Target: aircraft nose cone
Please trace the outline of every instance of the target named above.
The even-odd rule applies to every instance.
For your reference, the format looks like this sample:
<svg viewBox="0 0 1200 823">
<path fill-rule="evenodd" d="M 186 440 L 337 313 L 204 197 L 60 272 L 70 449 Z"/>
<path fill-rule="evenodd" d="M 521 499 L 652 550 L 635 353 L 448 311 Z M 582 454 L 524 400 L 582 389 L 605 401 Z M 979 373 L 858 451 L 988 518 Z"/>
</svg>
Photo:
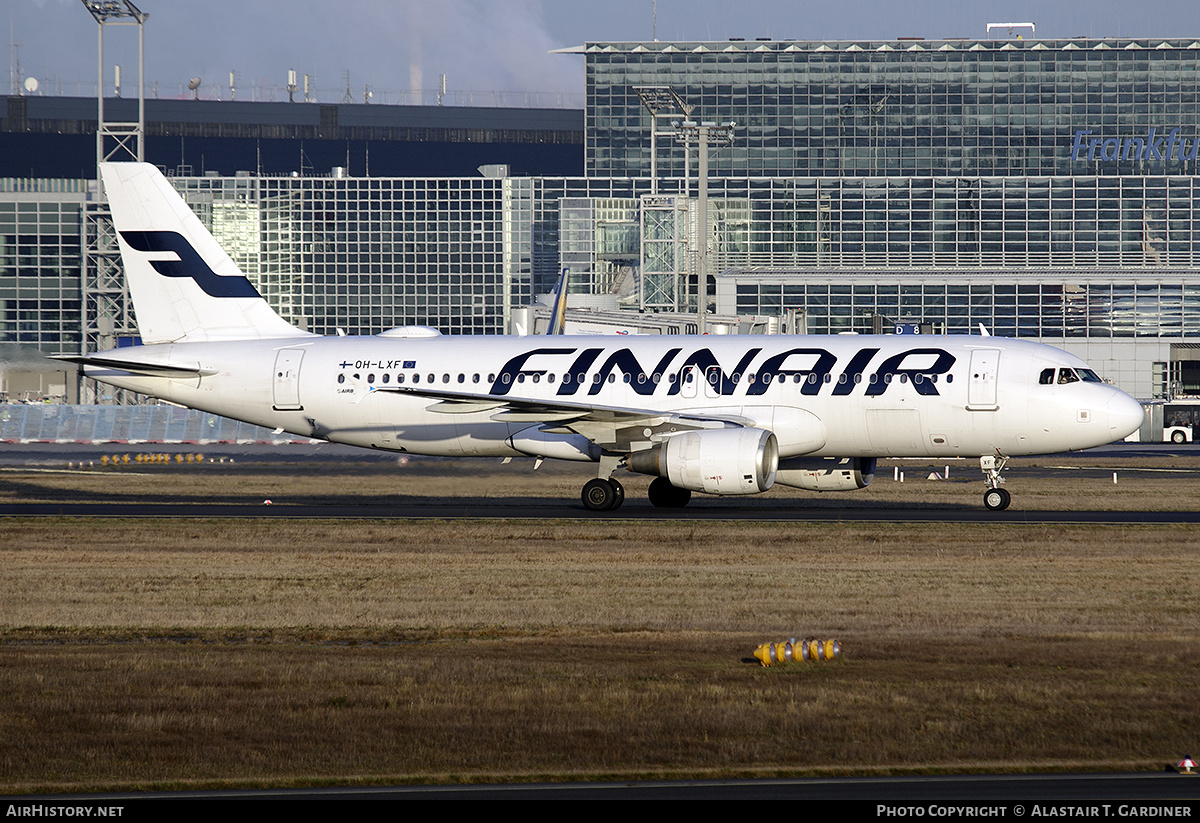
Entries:
<svg viewBox="0 0 1200 823">
<path fill-rule="evenodd" d="M 1108 415 L 1110 431 L 1114 439 L 1121 439 L 1138 430 L 1142 424 L 1144 417 L 1144 409 L 1138 401 L 1123 392 L 1117 392 L 1109 402 Z"/>
</svg>

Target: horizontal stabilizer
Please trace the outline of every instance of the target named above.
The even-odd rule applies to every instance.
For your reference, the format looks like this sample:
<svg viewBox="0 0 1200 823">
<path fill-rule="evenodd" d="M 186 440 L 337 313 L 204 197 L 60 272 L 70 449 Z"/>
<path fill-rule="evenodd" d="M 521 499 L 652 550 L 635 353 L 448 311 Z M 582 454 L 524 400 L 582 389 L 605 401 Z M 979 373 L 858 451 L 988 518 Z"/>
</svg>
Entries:
<svg viewBox="0 0 1200 823">
<path fill-rule="evenodd" d="M 216 369 L 204 369 L 197 366 L 150 363 L 106 357 L 88 356 L 73 356 L 61 355 L 49 357 L 50 359 L 98 368 L 113 369 L 149 377 L 182 378 L 197 377 L 216 374 Z"/>
</svg>

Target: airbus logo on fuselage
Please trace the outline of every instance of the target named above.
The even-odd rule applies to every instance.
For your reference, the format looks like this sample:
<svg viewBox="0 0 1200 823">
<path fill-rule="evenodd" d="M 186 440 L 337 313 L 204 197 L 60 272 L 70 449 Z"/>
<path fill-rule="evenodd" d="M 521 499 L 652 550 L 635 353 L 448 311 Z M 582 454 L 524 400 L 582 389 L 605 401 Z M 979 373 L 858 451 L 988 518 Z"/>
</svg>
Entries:
<svg viewBox="0 0 1200 823">
<path fill-rule="evenodd" d="M 709 393 L 724 396 L 732 395 L 740 384 L 747 384 L 746 396 L 764 395 L 770 385 L 782 377 L 799 383 L 802 395 L 818 395 L 826 386 L 832 396 L 850 395 L 859 385 L 866 383 L 865 396 L 883 395 L 893 382 L 911 382 L 918 395 L 938 396 L 937 375 L 948 375 L 957 358 L 937 347 L 912 348 L 884 358 L 870 374 L 866 369 L 881 349 L 867 346 L 854 353 L 838 371 L 838 357 L 826 349 L 812 346 L 801 346 L 770 355 L 752 371 L 748 370 L 763 348 L 750 348 L 728 373 L 708 348 L 697 349 L 679 359 L 683 348 L 669 348 L 648 371 L 630 349 L 547 347 L 523 352 L 509 359 L 493 381 L 489 394 L 506 396 L 518 382 L 539 381 L 547 374 L 563 374 L 556 396 L 574 396 L 587 386 L 587 396 L 599 395 L 605 383 L 616 379 L 615 372 L 620 371 L 631 389 L 639 395 L 652 395 L 665 384 L 667 396 L 679 395 L 687 378 L 705 382 Z M 546 357 L 562 358 L 555 368 L 529 368 L 528 360 Z M 680 376 L 672 380 L 667 374 Z M 599 368 L 591 369 L 599 361 Z"/>
</svg>

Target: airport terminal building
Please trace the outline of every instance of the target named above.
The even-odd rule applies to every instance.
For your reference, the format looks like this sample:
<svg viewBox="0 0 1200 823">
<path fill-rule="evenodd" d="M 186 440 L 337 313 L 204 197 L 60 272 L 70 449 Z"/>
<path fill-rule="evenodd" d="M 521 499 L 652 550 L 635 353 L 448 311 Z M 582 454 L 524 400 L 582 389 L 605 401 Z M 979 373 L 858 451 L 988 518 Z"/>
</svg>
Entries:
<svg viewBox="0 0 1200 823">
<path fill-rule="evenodd" d="M 734 124 L 730 143 L 711 150 L 709 242 L 717 312 L 758 313 L 799 310 L 810 333 L 870 332 L 874 316 L 955 334 L 977 331 L 1034 338 L 1082 355 L 1123 388 L 1141 397 L 1200 392 L 1200 267 L 1197 160 L 1200 138 L 1200 40 L 1154 39 L 834 42 L 594 43 L 582 48 L 587 63 L 586 160 L 589 175 L 615 177 L 649 175 L 649 114 L 637 87 L 668 86 L 694 109 L 690 120 Z M 653 157 L 660 177 L 678 179 L 697 163 L 670 141 Z"/>
<path fill-rule="evenodd" d="M 513 310 L 549 291 L 561 267 L 569 268 L 578 302 L 644 316 L 662 312 L 782 317 L 786 331 L 833 333 L 899 328 L 955 334 L 979 331 L 1037 339 L 1077 353 L 1122 388 L 1141 398 L 1200 394 L 1200 172 L 1200 38 L 1063 40 L 600 42 L 566 50 L 561 59 L 586 61 L 586 110 L 551 117 L 531 111 L 531 133 L 488 131 L 489 118 L 513 125 L 511 110 L 455 112 L 480 130 L 455 132 L 461 143 L 492 141 L 480 173 L 440 172 L 430 145 L 421 170 L 388 166 L 381 158 L 406 154 L 386 141 L 420 140 L 421 133 L 357 125 L 364 107 L 274 104 L 316 119 L 303 139 L 311 154 L 347 159 L 332 166 L 304 166 L 304 151 L 265 169 L 245 142 L 277 139 L 262 128 L 291 111 L 241 109 L 224 159 L 220 132 L 205 133 L 204 169 L 184 163 L 169 119 L 147 127 L 147 160 L 161 165 L 267 298 L 290 320 L 317 332 L 375 333 L 395 325 L 422 324 L 459 334 L 497 334 L 510 328 Z M 104 227 L 86 219 L 94 164 L 72 179 L 33 174 L 0 179 L 0 339 L 58 353 L 137 333 L 102 250 Z M 9 97 L 0 140 L 60 140 L 37 118 L 42 99 Z M 583 152 L 580 172 L 562 169 L 562 148 Z M 537 145 L 556 147 L 539 159 Z"/>
</svg>

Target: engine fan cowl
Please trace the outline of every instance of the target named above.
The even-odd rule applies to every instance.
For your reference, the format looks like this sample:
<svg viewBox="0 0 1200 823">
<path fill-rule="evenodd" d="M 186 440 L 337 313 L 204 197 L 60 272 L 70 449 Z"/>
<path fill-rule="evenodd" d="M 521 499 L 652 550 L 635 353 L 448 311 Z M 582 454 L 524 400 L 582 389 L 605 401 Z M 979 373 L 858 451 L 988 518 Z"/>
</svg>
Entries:
<svg viewBox="0 0 1200 823">
<path fill-rule="evenodd" d="M 676 487 L 718 495 L 754 494 L 768 490 L 774 483 L 779 460 L 778 445 L 773 432 L 755 428 L 730 428 L 687 432 L 675 435 L 651 449 L 629 455 L 626 462 L 630 471 L 665 477 Z"/>
</svg>

